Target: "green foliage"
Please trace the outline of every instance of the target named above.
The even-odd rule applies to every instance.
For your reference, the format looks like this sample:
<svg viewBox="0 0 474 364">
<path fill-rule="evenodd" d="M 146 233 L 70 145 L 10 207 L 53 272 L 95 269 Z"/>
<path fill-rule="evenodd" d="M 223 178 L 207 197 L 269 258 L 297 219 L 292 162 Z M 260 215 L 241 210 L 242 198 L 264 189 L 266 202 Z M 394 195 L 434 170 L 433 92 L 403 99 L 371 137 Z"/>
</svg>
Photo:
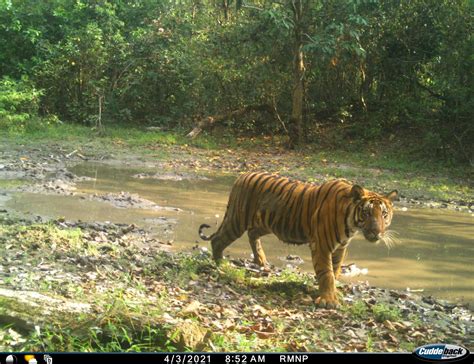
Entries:
<svg viewBox="0 0 474 364">
<path fill-rule="evenodd" d="M 378 322 L 382 323 L 387 320 L 392 321 L 398 321 L 403 317 L 398 307 L 389 305 L 384 303 L 378 303 L 374 305 L 369 308 L 364 301 L 357 301 L 350 305 L 343 305 L 342 310 L 352 317 L 356 319 L 362 320 L 366 320 L 372 316 Z"/>
<path fill-rule="evenodd" d="M 366 351 L 369 352 L 374 352 L 374 341 L 372 337 L 373 336 L 369 334 L 367 337 L 366 346 Z"/>
<path fill-rule="evenodd" d="M 247 335 L 242 334 L 238 333 L 232 333 L 232 335 L 227 336 L 220 334 L 214 333 L 211 338 L 216 351 L 221 352 L 249 352 L 256 351 L 256 348 L 258 348 L 258 339 L 255 334 Z"/>
<path fill-rule="evenodd" d="M 178 256 L 174 257 L 168 253 L 163 252 L 156 255 L 155 264 L 151 267 L 147 267 L 148 274 L 152 276 L 158 275 L 161 276 L 177 285 L 183 285 L 192 280 L 199 279 L 199 274 L 203 272 L 209 271 L 215 268 L 214 263 L 210 260 L 208 256 L 200 255 L 178 254 Z"/>
<path fill-rule="evenodd" d="M 138 331 L 134 331 L 129 322 L 117 322 L 105 321 L 100 327 L 96 326 L 90 327 L 79 335 L 69 328 L 49 325 L 44 328 L 41 333 L 35 333 L 23 344 L 26 351 L 59 351 L 82 352 L 98 351 L 103 352 L 147 352 L 159 350 L 168 351 L 176 350 L 167 338 L 167 332 L 161 328 L 148 326 Z"/>
<path fill-rule="evenodd" d="M 219 277 L 224 283 L 238 285 L 242 285 L 248 282 L 247 275 L 247 271 L 243 268 L 237 267 L 226 261 L 224 261 L 219 267 Z"/>
<path fill-rule="evenodd" d="M 384 147 L 392 145 L 391 134 L 405 139 L 411 156 L 461 163 L 472 163 L 473 115 L 473 56 L 472 1 L 420 0 L 399 2 L 351 1 L 306 1 L 302 19 L 295 23 L 291 2 L 234 1 L 223 4 L 209 0 L 201 1 L 159 2 L 148 0 L 87 2 L 71 0 L 40 2 L 28 0 L 20 2 L 0 1 L 0 69 L 2 100 L 8 98 L 6 106 L 0 105 L 1 124 L 22 129 L 37 115 L 55 115 L 62 120 L 94 125 L 100 120 L 109 125 L 122 123 L 155 125 L 180 131 L 202 118 L 251 105 L 267 105 L 266 112 L 251 112 L 224 122 L 222 126 L 237 133 L 252 134 L 285 134 L 291 111 L 294 33 L 295 26 L 302 30 L 305 67 L 305 124 L 307 141 L 344 148 L 349 145 L 366 148 L 368 142 L 381 141 Z M 24 100 L 13 105 L 17 96 Z M 335 131 L 328 138 L 327 129 Z"/>
<path fill-rule="evenodd" d="M 41 91 L 36 90 L 26 78 L 19 81 L 16 81 L 7 77 L 0 80 L 0 127 L 10 129 L 19 130 L 23 129 L 34 120 L 37 116 L 39 105 L 39 99 L 42 93 Z"/>
<path fill-rule="evenodd" d="M 342 308 L 346 313 L 357 319 L 367 319 L 368 315 L 368 309 L 366 304 L 362 301 L 355 301 L 354 303 L 350 305 L 344 306 Z"/>
<path fill-rule="evenodd" d="M 387 320 L 392 321 L 398 321 L 400 320 L 402 316 L 400 311 L 398 307 L 385 304 L 376 304 L 371 307 L 371 309 L 373 314 L 376 321 L 379 322 L 383 322 Z"/>
</svg>

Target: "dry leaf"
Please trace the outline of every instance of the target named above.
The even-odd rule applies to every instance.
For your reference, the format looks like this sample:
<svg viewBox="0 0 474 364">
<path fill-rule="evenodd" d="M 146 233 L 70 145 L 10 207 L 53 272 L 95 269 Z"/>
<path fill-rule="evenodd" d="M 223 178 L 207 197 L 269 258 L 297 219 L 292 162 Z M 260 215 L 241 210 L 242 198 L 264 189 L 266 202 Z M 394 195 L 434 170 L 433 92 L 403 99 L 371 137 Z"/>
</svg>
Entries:
<svg viewBox="0 0 474 364">
<path fill-rule="evenodd" d="M 194 300 L 182 309 L 179 315 L 182 316 L 197 315 L 201 306 L 201 304 L 199 301 L 195 300 Z"/>
<path fill-rule="evenodd" d="M 385 320 L 383 323 L 384 326 L 388 329 L 392 331 L 395 331 L 396 329 L 392 322 L 388 320 Z"/>
</svg>

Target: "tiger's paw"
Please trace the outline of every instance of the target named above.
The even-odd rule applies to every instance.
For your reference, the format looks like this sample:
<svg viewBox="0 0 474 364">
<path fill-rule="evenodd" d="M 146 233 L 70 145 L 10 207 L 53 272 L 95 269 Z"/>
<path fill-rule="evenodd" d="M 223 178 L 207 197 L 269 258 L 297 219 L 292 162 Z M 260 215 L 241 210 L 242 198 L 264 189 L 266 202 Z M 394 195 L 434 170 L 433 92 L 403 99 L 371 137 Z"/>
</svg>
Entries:
<svg viewBox="0 0 474 364">
<path fill-rule="evenodd" d="M 321 296 L 317 298 L 315 302 L 318 307 L 321 308 L 331 309 L 335 309 L 339 308 L 340 305 L 338 299 L 334 296 L 336 295 L 321 295 Z"/>
<path fill-rule="evenodd" d="M 254 259 L 253 263 L 261 267 L 269 267 L 270 265 L 264 257 L 263 259 L 257 256 Z"/>
</svg>

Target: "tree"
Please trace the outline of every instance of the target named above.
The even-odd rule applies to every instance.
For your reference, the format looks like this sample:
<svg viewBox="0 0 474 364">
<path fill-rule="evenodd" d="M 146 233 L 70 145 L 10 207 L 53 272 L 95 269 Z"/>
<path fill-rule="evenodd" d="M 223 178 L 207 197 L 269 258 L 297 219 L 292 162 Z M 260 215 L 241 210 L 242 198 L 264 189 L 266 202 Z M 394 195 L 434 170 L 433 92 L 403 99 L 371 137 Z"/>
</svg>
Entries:
<svg viewBox="0 0 474 364">
<path fill-rule="evenodd" d="M 303 104 L 305 95 L 304 94 L 304 81 L 305 69 L 303 47 L 303 35 L 305 31 L 304 20 L 304 15 L 308 10 L 309 0 L 291 0 L 291 5 L 293 17 L 293 42 L 292 46 L 293 54 L 293 74 L 292 97 L 292 108 L 289 126 L 289 147 L 292 148 L 301 144 L 303 140 Z"/>
</svg>

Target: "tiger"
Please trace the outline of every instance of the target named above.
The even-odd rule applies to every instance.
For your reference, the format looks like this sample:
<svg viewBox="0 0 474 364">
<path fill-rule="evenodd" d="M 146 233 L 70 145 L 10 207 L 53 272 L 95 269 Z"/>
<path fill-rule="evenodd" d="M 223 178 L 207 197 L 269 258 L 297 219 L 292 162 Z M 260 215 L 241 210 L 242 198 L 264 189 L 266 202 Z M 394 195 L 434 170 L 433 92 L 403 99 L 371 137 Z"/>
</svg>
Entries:
<svg viewBox="0 0 474 364">
<path fill-rule="evenodd" d="M 289 244 L 309 244 L 314 269 L 319 286 L 319 295 L 315 301 L 316 306 L 324 308 L 338 308 L 339 302 L 335 282 L 341 271 L 341 267 L 351 240 L 358 232 L 362 232 L 365 239 L 372 243 L 383 241 L 389 246 L 394 242 L 393 232 L 387 230 L 391 223 L 393 215 L 393 201 L 398 197 L 398 191 L 394 190 L 384 195 L 367 190 L 360 186 L 343 179 L 334 179 L 319 185 L 290 179 L 286 177 L 264 172 L 249 172 L 239 176 L 232 187 L 223 221 L 216 232 L 207 237 L 203 232 L 210 225 L 204 224 L 200 225 L 198 232 L 201 239 L 211 241 L 213 259 L 219 264 L 223 258 L 223 251 L 233 242 L 247 232 L 255 263 L 261 266 L 268 265 L 260 237 L 272 233 L 280 240 Z"/>
</svg>

